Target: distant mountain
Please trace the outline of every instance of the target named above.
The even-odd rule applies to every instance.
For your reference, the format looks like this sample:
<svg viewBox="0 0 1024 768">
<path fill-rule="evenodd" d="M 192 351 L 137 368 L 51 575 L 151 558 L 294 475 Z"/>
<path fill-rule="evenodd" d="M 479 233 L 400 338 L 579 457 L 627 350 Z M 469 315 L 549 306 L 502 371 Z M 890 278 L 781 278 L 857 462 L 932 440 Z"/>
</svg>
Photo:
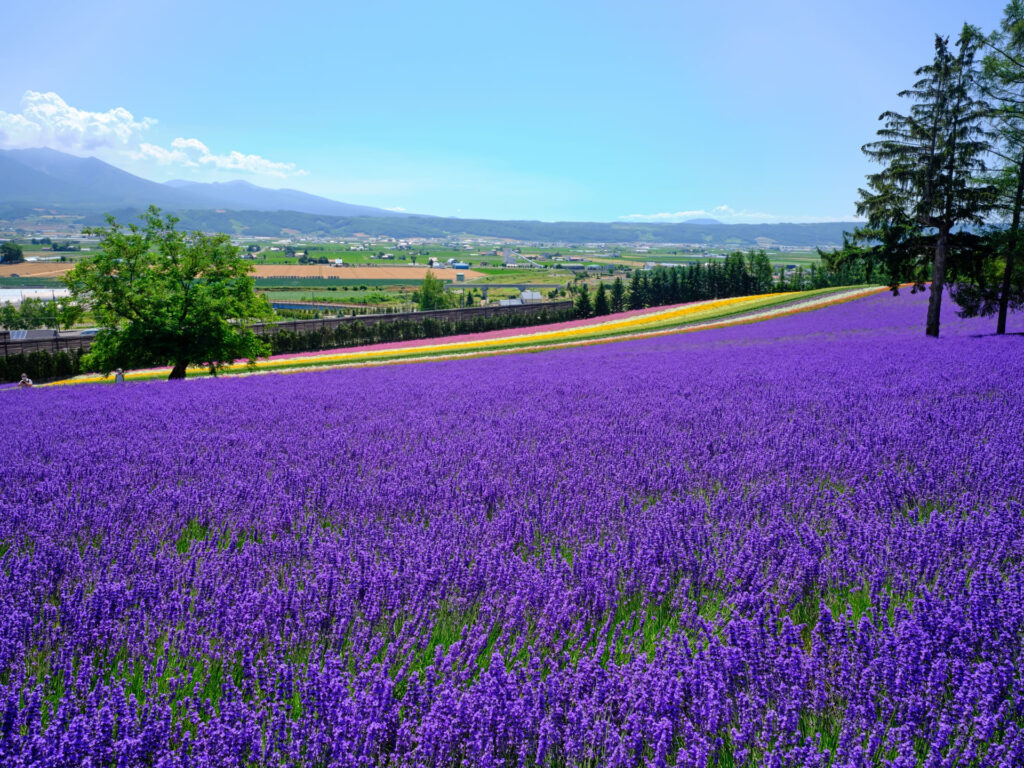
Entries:
<svg viewBox="0 0 1024 768">
<path fill-rule="evenodd" d="M 84 158 L 45 148 L 0 151 L 0 203 L 20 204 L 31 207 L 49 207 L 71 212 L 111 211 L 124 208 L 143 209 L 152 203 L 169 211 L 216 209 L 260 211 L 290 211 L 318 215 L 347 216 L 400 217 L 409 215 L 383 209 L 344 203 L 290 189 L 267 189 L 242 181 L 211 183 L 178 181 L 162 184 L 141 178 L 93 157 Z"/>
<path fill-rule="evenodd" d="M 0 163 L 11 172 L 0 175 L 0 201 L 31 204 L 78 210 L 96 210 L 112 207 L 145 207 L 152 204 L 167 208 L 196 208 L 189 195 L 157 183 L 140 178 L 95 158 L 83 158 L 50 149 L 41 149 L 0 150 Z"/>
<path fill-rule="evenodd" d="M 604 243 L 609 244 L 633 242 L 702 244 L 710 247 L 747 249 L 757 248 L 758 238 L 767 238 L 783 245 L 806 247 L 841 245 L 843 231 L 853 231 L 858 222 L 839 222 L 796 224 L 746 224 L 632 223 L 512 221 L 414 216 L 399 218 L 322 216 L 286 211 L 270 212 L 196 210 L 179 212 L 184 227 L 209 232 L 223 232 L 243 236 L 279 236 L 297 233 L 328 237 L 350 237 L 358 234 L 398 237 L 443 237 L 462 235 L 502 238 L 544 243 Z M 138 210 L 111 211 L 122 221 L 133 220 Z M 100 223 L 101 217 L 95 214 L 87 223 Z M 0 218 L 10 216 L 0 204 Z"/>
<path fill-rule="evenodd" d="M 404 216 L 408 214 L 372 207 L 345 203 L 291 189 L 270 189 L 257 186 L 242 180 L 223 182 L 203 183 L 180 180 L 165 182 L 166 186 L 209 200 L 210 207 L 239 210 L 294 211 L 311 214 L 338 216 L 366 216 L 381 217 Z"/>
<path fill-rule="evenodd" d="M 713 218 L 693 218 L 680 223 L 702 225 L 719 225 L 723 223 Z"/>
</svg>

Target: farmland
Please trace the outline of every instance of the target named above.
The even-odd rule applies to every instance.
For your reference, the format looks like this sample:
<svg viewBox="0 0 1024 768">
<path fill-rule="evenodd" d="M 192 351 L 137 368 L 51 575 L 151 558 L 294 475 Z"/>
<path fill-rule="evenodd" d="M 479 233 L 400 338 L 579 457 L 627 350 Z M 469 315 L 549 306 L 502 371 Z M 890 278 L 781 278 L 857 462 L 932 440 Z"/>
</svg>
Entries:
<svg viewBox="0 0 1024 768">
<path fill-rule="evenodd" d="M 13 460 L 0 478 L 0 761 L 5 765 L 214 765 L 1006 765 L 1024 761 L 1020 672 L 1024 621 L 1024 523 L 1022 503 L 1024 364 L 1019 337 L 976 337 L 988 324 L 947 318 L 939 341 L 921 338 L 922 298 L 879 295 L 756 324 L 535 354 L 279 376 L 3 392 L 3 439 Z"/>
<path fill-rule="evenodd" d="M 425 266 L 335 268 L 323 265 L 293 263 L 286 264 L 258 264 L 253 266 L 253 277 L 261 279 L 303 278 L 307 279 L 384 280 L 412 280 L 420 282 L 428 270 Z M 74 267 L 74 263 L 44 262 L 0 265 L 0 275 L 9 276 L 16 274 L 21 277 L 58 277 L 64 275 Z M 466 270 L 467 278 L 480 277 L 481 274 Z"/>
<path fill-rule="evenodd" d="M 422 281 L 429 269 L 424 266 L 383 267 L 379 266 L 365 267 L 337 268 L 321 265 L 283 264 L 281 265 L 255 265 L 253 271 L 253 276 L 257 278 L 303 278 L 326 279 L 363 280 L 369 279 L 380 280 L 411 280 Z M 465 269 L 466 279 L 478 277 L 481 274 Z M 447 276 L 454 280 L 454 271 Z"/>
</svg>

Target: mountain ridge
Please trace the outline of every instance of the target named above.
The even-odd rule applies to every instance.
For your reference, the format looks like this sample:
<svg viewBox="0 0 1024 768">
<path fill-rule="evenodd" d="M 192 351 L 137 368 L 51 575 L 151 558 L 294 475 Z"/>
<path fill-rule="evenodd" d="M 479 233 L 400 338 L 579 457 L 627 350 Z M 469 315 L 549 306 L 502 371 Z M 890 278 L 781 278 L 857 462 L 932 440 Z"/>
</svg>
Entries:
<svg viewBox="0 0 1024 768">
<path fill-rule="evenodd" d="M 269 189 L 240 180 L 228 182 L 193 182 L 180 180 L 170 183 L 160 183 L 144 179 L 94 157 L 80 157 L 46 148 L 0 150 L 0 203 L 21 204 L 40 203 L 84 212 L 153 205 L 172 210 L 231 209 L 266 211 L 295 211 L 306 214 L 345 216 L 403 217 L 409 214 L 384 209 L 341 202 L 291 189 Z"/>
</svg>

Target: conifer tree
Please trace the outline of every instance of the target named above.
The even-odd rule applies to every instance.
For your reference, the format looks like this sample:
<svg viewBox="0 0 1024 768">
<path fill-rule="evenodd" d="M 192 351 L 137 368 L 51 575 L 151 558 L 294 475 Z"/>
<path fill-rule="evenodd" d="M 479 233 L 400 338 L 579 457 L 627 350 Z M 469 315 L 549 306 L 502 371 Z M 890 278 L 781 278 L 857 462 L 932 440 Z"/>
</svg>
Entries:
<svg viewBox="0 0 1024 768">
<path fill-rule="evenodd" d="M 673 304 L 681 302 L 681 291 L 680 276 L 681 270 L 677 267 L 673 267 L 669 272 L 669 278 L 667 284 L 667 303 Z"/>
<path fill-rule="evenodd" d="M 988 149 L 983 123 L 987 106 L 974 97 L 973 85 L 977 44 L 974 34 L 963 34 L 958 41 L 956 55 L 950 51 L 947 38 L 936 36 L 934 62 L 917 70 L 915 86 L 898 94 L 914 102 L 906 116 L 892 111 L 881 114 L 885 126 L 878 131 L 878 140 L 862 147 L 865 154 L 885 167 L 868 177 L 867 189 L 861 189 L 856 212 L 868 219 L 869 226 L 877 230 L 904 227 L 910 221 L 916 230 L 909 233 L 911 240 L 920 235 L 932 240 L 931 287 L 925 333 L 938 337 L 942 293 L 945 287 L 953 231 L 963 225 L 980 225 L 993 200 L 994 186 L 978 180 L 985 170 L 984 156 Z M 895 250 L 905 260 L 916 259 L 921 250 L 914 248 Z"/>
<path fill-rule="evenodd" d="M 634 268 L 631 278 L 629 296 L 629 310 L 643 309 L 646 305 L 646 297 L 642 277 L 642 271 Z"/>
<path fill-rule="evenodd" d="M 609 301 L 605 285 L 602 282 L 599 286 L 595 295 L 593 310 L 595 316 L 609 315 L 610 311 Z"/>
<path fill-rule="evenodd" d="M 625 287 L 621 278 L 617 276 L 611 288 L 610 309 L 612 313 L 617 313 L 625 310 Z"/>
<path fill-rule="evenodd" d="M 1021 229 L 1024 206 L 1024 0 L 1012 0 L 1005 8 L 1001 28 L 985 39 L 976 27 L 970 30 L 989 53 L 984 57 L 980 89 L 992 106 L 991 114 L 994 139 L 992 150 L 997 166 L 994 178 L 998 191 L 996 213 L 1002 224 L 991 231 L 987 239 L 997 258 L 980 260 L 972 281 L 955 297 L 966 315 L 997 315 L 997 334 L 1005 334 L 1008 309 L 1024 306 L 1024 257 L 1020 252 L 1024 244 Z"/>
<path fill-rule="evenodd" d="M 773 287 L 773 272 L 770 260 L 763 249 L 756 252 L 752 251 L 747 254 L 747 261 L 746 268 L 749 278 L 749 292 L 753 294 L 769 293 Z"/>
<path fill-rule="evenodd" d="M 586 318 L 592 315 L 593 310 L 588 287 L 584 282 L 581 288 L 577 294 L 574 307 L 576 317 L 581 318 Z"/>
</svg>

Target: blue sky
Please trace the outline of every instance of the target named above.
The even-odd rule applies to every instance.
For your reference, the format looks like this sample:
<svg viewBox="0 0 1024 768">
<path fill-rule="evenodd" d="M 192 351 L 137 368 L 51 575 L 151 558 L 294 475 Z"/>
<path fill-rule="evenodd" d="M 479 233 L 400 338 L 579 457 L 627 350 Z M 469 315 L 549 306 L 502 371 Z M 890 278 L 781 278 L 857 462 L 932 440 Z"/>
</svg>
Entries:
<svg viewBox="0 0 1024 768">
<path fill-rule="evenodd" d="M 46 145 L 100 157 L 150 179 L 245 180 L 265 186 L 295 188 L 350 202 L 438 215 L 553 220 L 676 220 L 709 214 L 725 221 L 851 220 L 858 186 L 871 167 L 859 147 L 873 138 L 881 111 L 906 108 L 895 95 L 913 82 L 913 70 L 930 60 L 935 32 L 955 37 L 965 20 L 991 31 L 998 24 L 1005 2 L 936 0 L 629 2 L 280 2 L 36 1 L 5 5 L 0 69 L 0 147 Z"/>
</svg>

